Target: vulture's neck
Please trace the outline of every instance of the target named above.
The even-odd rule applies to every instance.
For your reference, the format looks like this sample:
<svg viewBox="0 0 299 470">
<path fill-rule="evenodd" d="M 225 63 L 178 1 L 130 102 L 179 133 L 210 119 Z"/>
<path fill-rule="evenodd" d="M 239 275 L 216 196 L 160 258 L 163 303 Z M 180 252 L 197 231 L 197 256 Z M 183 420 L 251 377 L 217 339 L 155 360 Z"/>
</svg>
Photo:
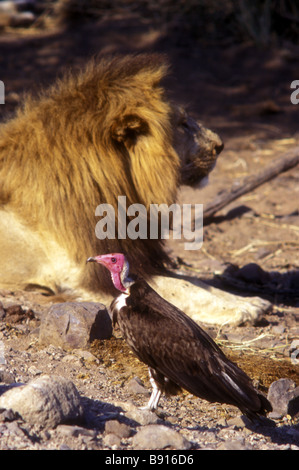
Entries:
<svg viewBox="0 0 299 470">
<path fill-rule="evenodd" d="M 117 289 L 124 293 L 129 293 L 129 287 L 133 284 L 134 284 L 135 280 L 134 276 L 129 276 L 129 264 L 127 260 L 125 260 L 122 271 L 119 273 L 111 273 L 113 283 L 116 289 Z"/>
</svg>

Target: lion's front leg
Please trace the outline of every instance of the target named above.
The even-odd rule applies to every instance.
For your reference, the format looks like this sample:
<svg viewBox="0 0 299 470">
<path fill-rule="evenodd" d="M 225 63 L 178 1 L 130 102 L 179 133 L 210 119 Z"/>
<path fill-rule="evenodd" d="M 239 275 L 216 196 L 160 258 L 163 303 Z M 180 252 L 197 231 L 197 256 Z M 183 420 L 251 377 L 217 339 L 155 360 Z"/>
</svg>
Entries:
<svg viewBox="0 0 299 470">
<path fill-rule="evenodd" d="M 271 303 L 258 297 L 245 298 L 231 294 L 216 288 L 210 286 L 195 278 L 179 278 L 156 276 L 151 283 L 152 286 L 159 294 L 182 310 L 195 321 L 213 324 L 224 324 L 239 325 L 245 322 L 256 323 L 267 312 L 271 309 Z"/>
</svg>

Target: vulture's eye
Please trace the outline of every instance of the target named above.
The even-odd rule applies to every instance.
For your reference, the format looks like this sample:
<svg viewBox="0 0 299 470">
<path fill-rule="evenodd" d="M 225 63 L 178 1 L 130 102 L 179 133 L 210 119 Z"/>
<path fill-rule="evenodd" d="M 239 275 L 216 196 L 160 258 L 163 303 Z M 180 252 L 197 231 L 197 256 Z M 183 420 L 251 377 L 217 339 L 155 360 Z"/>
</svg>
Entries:
<svg viewBox="0 0 299 470">
<path fill-rule="evenodd" d="M 115 257 L 112 257 L 111 260 L 112 263 L 116 263 L 116 261 L 117 261 Z"/>
</svg>

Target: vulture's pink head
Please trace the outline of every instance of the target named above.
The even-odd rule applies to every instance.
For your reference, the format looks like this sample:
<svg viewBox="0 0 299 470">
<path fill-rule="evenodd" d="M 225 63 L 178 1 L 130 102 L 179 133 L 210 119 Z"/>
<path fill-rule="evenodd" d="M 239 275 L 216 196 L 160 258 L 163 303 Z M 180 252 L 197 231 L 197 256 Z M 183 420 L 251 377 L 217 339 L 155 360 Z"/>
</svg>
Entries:
<svg viewBox="0 0 299 470">
<path fill-rule="evenodd" d="M 126 279 L 129 271 L 129 264 L 125 256 L 121 253 L 114 253 L 110 254 L 100 255 L 88 258 L 86 262 L 96 262 L 104 266 L 110 271 L 113 283 L 116 288 L 117 289 L 123 292 L 127 291 L 126 283 Z"/>
</svg>

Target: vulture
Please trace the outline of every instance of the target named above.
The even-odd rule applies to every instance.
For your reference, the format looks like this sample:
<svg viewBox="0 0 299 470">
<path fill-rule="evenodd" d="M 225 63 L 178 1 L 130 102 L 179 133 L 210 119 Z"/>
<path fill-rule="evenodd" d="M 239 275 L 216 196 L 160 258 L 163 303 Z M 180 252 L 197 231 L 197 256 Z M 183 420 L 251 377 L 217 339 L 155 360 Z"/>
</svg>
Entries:
<svg viewBox="0 0 299 470">
<path fill-rule="evenodd" d="M 129 274 L 129 264 L 124 254 L 120 253 L 111 253 L 88 258 L 87 262 L 95 262 L 104 266 L 110 271 L 113 285 L 122 293 L 112 301 L 110 308 L 113 325 L 118 324 L 122 335 L 129 346 L 139 359 L 148 366 L 152 392 L 146 408 L 153 410 L 157 409 L 161 393 L 174 394 L 183 389 L 196 396 L 211 402 L 217 402 L 233 405 L 239 408 L 243 414 L 253 419 L 272 410 L 271 405 L 265 396 L 254 388 L 251 380 L 246 373 L 228 358 L 214 341 L 203 329 L 181 310 L 164 299 L 154 290 L 149 286 L 145 280 Z"/>
</svg>

